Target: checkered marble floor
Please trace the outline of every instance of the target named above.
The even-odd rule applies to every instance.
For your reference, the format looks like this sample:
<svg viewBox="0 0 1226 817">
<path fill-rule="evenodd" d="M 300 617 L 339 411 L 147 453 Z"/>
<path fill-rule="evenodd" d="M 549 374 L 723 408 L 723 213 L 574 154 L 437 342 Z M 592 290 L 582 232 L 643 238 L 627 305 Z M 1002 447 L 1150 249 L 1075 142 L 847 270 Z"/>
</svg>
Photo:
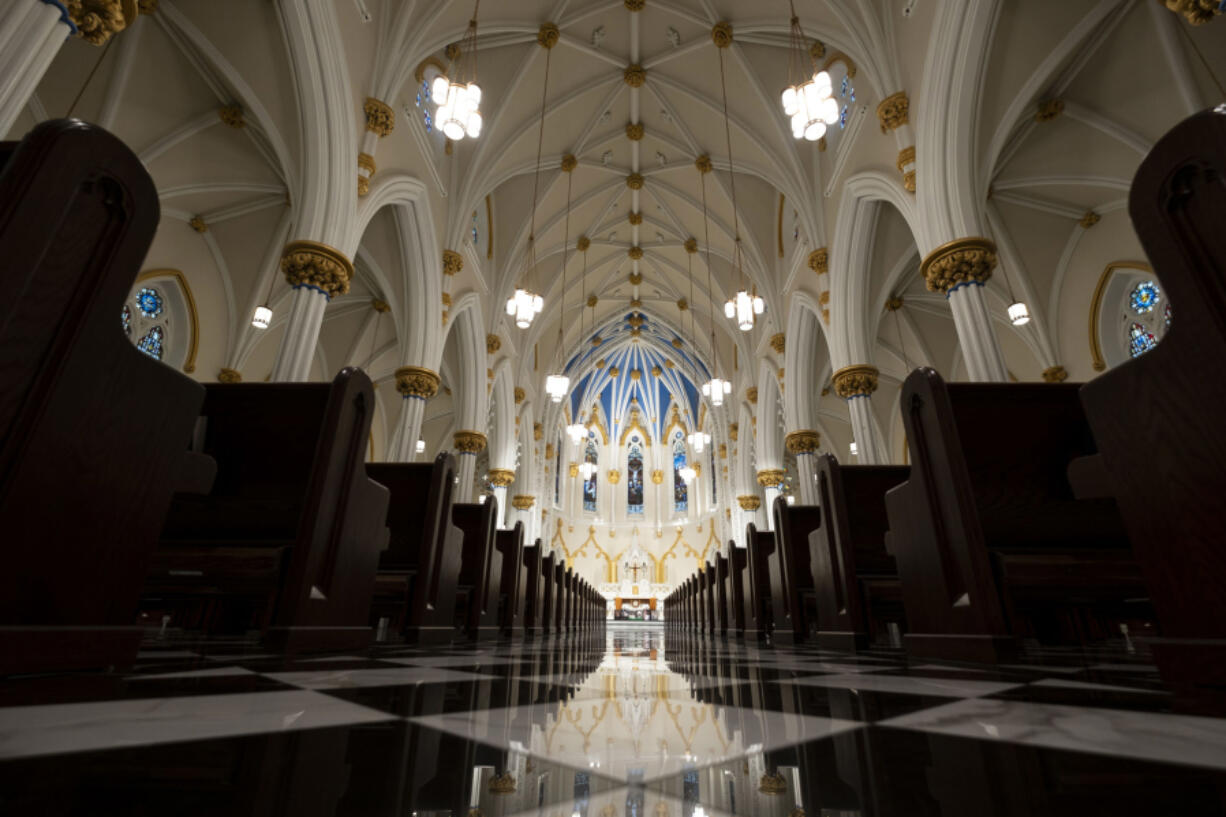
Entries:
<svg viewBox="0 0 1226 817">
<path fill-rule="evenodd" d="M 1226 814 L 1226 720 L 1178 713 L 1147 656 L 1116 644 L 1096 651 L 1034 650 L 1018 664 L 990 667 L 908 662 L 898 650 L 838 653 L 807 646 L 775 647 L 670 632 L 657 625 L 613 625 L 604 634 L 428 648 L 383 643 L 360 653 L 290 658 L 265 653 L 244 641 L 150 641 L 131 674 L 18 677 L 0 681 L 0 814 L 128 814 L 456 815 L 460 817 L 529 814 L 566 817 L 768 815 L 1207 815 Z"/>
</svg>

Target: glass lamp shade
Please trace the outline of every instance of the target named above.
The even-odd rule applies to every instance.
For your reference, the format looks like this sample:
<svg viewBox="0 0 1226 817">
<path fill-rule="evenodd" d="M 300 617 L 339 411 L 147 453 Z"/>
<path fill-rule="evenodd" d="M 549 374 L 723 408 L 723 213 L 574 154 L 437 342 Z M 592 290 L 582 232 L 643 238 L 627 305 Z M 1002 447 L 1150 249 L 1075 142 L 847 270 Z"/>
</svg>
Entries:
<svg viewBox="0 0 1226 817">
<path fill-rule="evenodd" d="M 725 315 L 736 321 L 739 328 L 743 331 L 751 331 L 754 325 L 754 314 L 761 314 L 764 310 L 764 303 L 759 296 L 751 296 L 746 290 L 740 290 L 725 306 Z"/>
<path fill-rule="evenodd" d="M 419 439 L 416 443 L 415 450 L 417 454 L 424 453 L 425 449 L 425 440 Z"/>
<path fill-rule="evenodd" d="M 442 105 L 446 102 L 450 86 L 450 82 L 445 75 L 439 74 L 433 81 L 431 85 L 431 100 L 437 105 Z"/>
<path fill-rule="evenodd" d="M 479 136 L 483 122 L 479 109 L 482 93 L 480 87 L 476 83 L 460 84 L 448 82 L 442 102 L 438 102 L 441 77 L 436 79 L 431 89 L 431 96 L 439 105 L 436 114 L 436 121 L 441 122 L 441 128 L 445 136 L 453 141 L 460 141 L 466 136 L 473 138 Z"/>
<path fill-rule="evenodd" d="M 535 316 L 543 310 L 543 299 L 540 295 L 536 295 L 518 287 L 506 303 L 506 311 L 509 316 L 514 316 L 517 327 L 526 328 L 530 325 Z"/>
<path fill-rule="evenodd" d="M 594 473 L 598 470 L 598 465 L 586 461 L 578 466 L 578 473 L 586 480 L 591 478 Z"/>
<path fill-rule="evenodd" d="M 722 406 L 724 395 L 731 393 L 731 383 L 716 377 L 703 384 L 702 389 L 704 396 L 709 397 L 714 407 Z"/>
<path fill-rule="evenodd" d="M 795 504 L 795 496 L 789 494 L 786 497 L 786 501 L 789 506 Z"/>
<path fill-rule="evenodd" d="M 574 444 L 579 444 L 588 433 L 587 427 L 581 423 L 577 422 L 566 426 L 566 432 Z"/>
<path fill-rule="evenodd" d="M 693 467 L 686 465 L 679 470 L 679 473 L 683 480 L 688 484 L 692 482 L 697 476 L 697 472 Z"/>
<path fill-rule="evenodd" d="M 1030 316 L 1027 305 L 1020 301 L 1012 304 L 1007 308 L 1008 316 L 1012 324 L 1016 326 L 1024 325 L 1030 321 Z"/>
<path fill-rule="evenodd" d="M 266 306 L 258 306 L 255 310 L 252 320 L 252 326 L 261 329 L 266 329 L 270 324 L 273 314 L 271 309 Z"/>
<path fill-rule="evenodd" d="M 687 438 L 689 443 L 696 453 L 701 453 L 706 445 L 710 443 L 711 438 L 709 434 L 705 432 L 691 432 Z"/>
<path fill-rule="evenodd" d="M 552 402 L 559 403 L 563 400 L 569 388 L 569 377 L 563 374 L 547 375 L 545 389 Z"/>
<path fill-rule="evenodd" d="M 857 444 L 854 440 L 853 442 L 851 442 L 849 447 L 850 455 L 854 457 L 858 455 L 858 448 Z"/>
<path fill-rule="evenodd" d="M 801 85 L 787 87 L 781 96 L 784 112 L 790 119 L 793 137 L 810 141 L 817 141 L 825 135 L 828 126 L 833 124 L 839 120 L 839 110 L 837 101 L 833 97 L 832 80 L 826 71 L 819 71 Z"/>
</svg>

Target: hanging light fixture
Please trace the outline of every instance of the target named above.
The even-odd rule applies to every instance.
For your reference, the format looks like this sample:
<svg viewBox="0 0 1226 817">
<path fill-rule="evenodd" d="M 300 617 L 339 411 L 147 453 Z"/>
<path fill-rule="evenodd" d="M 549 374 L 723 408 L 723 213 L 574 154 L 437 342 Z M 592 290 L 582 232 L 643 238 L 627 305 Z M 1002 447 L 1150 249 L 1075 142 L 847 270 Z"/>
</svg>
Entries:
<svg viewBox="0 0 1226 817">
<path fill-rule="evenodd" d="M 415 450 L 417 454 L 424 453 L 426 445 L 424 440 L 418 439 L 416 443 Z"/>
<path fill-rule="evenodd" d="M 577 418 L 576 421 L 568 425 L 565 430 L 567 434 L 576 446 L 588 435 L 588 429 L 586 425 Z"/>
<path fill-rule="evenodd" d="M 1010 304 L 1007 308 L 1007 314 L 1010 321 L 1014 326 L 1021 326 L 1027 324 L 1031 318 L 1027 305 L 1015 297 L 1009 281 L 1008 274 L 1003 264 L 1000 268 L 1005 281 L 1009 297 Z"/>
<path fill-rule="evenodd" d="M 562 168 L 567 174 L 567 205 L 561 271 L 562 280 L 561 307 L 558 317 L 558 337 L 556 347 L 557 354 L 563 352 L 563 327 L 566 290 L 566 277 L 567 255 L 569 240 L 569 219 L 573 176 L 572 172 L 576 164 L 573 156 L 567 155 L 562 162 Z M 564 371 L 548 375 L 546 381 L 546 390 L 554 403 L 560 402 L 569 390 L 570 380 Z M 562 365 L 566 362 L 563 356 Z M 542 110 L 542 123 L 544 113 Z"/>
<path fill-rule="evenodd" d="M 585 461 L 578 466 L 578 471 L 585 480 L 590 479 L 599 467 L 594 463 L 585 460 Z"/>
<path fill-rule="evenodd" d="M 808 38 L 804 34 L 794 8 L 794 3 L 790 3 L 791 11 L 788 68 L 788 83 L 780 97 L 785 115 L 790 118 L 793 138 L 816 142 L 825 135 L 828 126 L 839 121 L 839 105 L 833 96 L 832 80 L 828 73 L 817 68 Z"/>
<path fill-rule="evenodd" d="M 466 136 L 475 139 L 480 135 L 483 119 L 479 109 L 483 94 L 477 82 L 477 13 L 480 5 L 478 1 L 461 42 L 452 46 L 449 55 L 453 54 L 448 74 L 437 75 L 431 85 L 431 100 L 438 106 L 435 119 L 445 136 L 452 141 L 460 141 Z"/>
<path fill-rule="evenodd" d="M 697 470 L 687 463 L 687 465 L 679 469 L 679 473 L 683 480 L 687 485 L 693 482 L 693 481 L 697 476 Z"/>
<path fill-rule="evenodd" d="M 721 378 L 718 372 L 718 360 L 714 328 L 714 308 L 709 314 L 709 325 L 712 368 L 712 378 L 701 386 L 703 395 L 710 399 L 713 407 L 722 406 L 725 396 L 731 393 L 732 387 L 730 382 Z M 710 163 L 701 161 L 695 164 L 699 168 L 702 197 L 705 248 L 708 284 L 708 298 L 714 305 L 709 236 L 709 225 L 705 192 L 705 174 L 709 171 Z"/>
<path fill-rule="evenodd" d="M 704 447 L 711 442 L 711 437 L 709 433 L 698 431 L 694 431 L 687 436 L 687 440 L 696 453 L 702 453 Z"/>
<path fill-rule="evenodd" d="M 271 277 L 269 286 L 264 303 L 255 308 L 251 322 L 253 327 L 263 330 L 269 327 L 273 316 L 273 313 L 269 306 L 272 290 L 277 278 L 275 272 Z"/>
<path fill-rule="evenodd" d="M 734 168 L 731 144 L 724 59 L 724 50 L 731 42 L 731 38 L 722 45 L 718 42 L 721 87 L 730 178 L 730 187 L 734 218 L 734 259 L 741 283 L 740 290 L 725 303 L 725 314 L 727 318 L 735 320 L 740 331 L 749 331 L 754 328 L 756 316 L 763 314 L 765 310 L 765 301 L 747 284 L 742 261 L 741 240 L 739 234 L 739 212 L 737 206 Z"/>
</svg>

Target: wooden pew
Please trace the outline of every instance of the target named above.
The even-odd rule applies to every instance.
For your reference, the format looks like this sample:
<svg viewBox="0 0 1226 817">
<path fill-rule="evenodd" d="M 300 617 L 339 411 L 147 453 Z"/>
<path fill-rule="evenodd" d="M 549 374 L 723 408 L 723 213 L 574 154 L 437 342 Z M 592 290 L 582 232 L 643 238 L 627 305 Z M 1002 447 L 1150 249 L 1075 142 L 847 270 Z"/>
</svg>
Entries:
<svg viewBox="0 0 1226 817">
<path fill-rule="evenodd" d="M 819 456 L 817 467 L 817 483 L 820 505 L 824 512 L 822 522 L 809 536 L 816 586 L 817 616 L 817 643 L 824 648 L 852 651 L 861 650 L 882 639 L 884 626 L 892 621 L 905 631 L 902 591 L 894 558 L 886 549 L 885 536 L 889 526 L 885 505 L 885 493 L 905 481 L 910 472 L 909 466 L 841 466 L 832 455 Z"/>
<path fill-rule="evenodd" d="M 496 548 L 501 558 L 501 574 L 497 583 L 498 597 L 490 602 L 497 607 L 496 611 L 499 634 L 506 637 L 513 636 L 516 620 L 520 617 L 523 606 L 520 578 L 523 569 L 524 531 L 522 522 L 517 521 L 512 529 L 496 531 Z"/>
<path fill-rule="evenodd" d="M 717 602 L 718 584 L 715 565 L 710 562 L 706 562 L 703 568 L 706 606 L 704 612 L 704 633 L 711 635 L 717 634 L 719 629 L 718 620 L 718 606 Z"/>
<path fill-rule="evenodd" d="M 553 624 L 555 633 L 564 633 L 566 629 L 566 582 L 565 578 L 567 569 L 561 558 L 554 565 L 553 585 L 554 599 L 554 613 Z"/>
<path fill-rule="evenodd" d="M 491 496 L 483 503 L 463 503 L 452 505 L 452 522 L 459 528 L 463 536 L 461 568 L 457 585 L 456 626 L 462 639 L 476 640 L 481 636 L 483 624 L 488 635 L 490 626 L 486 611 L 490 604 L 491 567 L 496 558 L 495 538 L 497 514 L 497 498 Z M 493 602 L 496 608 L 497 599 L 496 595 Z"/>
<path fill-rule="evenodd" d="M 790 643 L 791 631 L 783 598 L 782 564 L 772 531 L 757 531 L 756 525 L 749 523 L 747 527 L 749 589 L 753 621 L 746 621 L 746 637 L 764 641 L 778 640 Z"/>
<path fill-rule="evenodd" d="M 520 580 L 523 588 L 523 613 L 521 622 L 524 634 L 528 636 L 541 635 L 543 622 L 542 544 L 541 538 L 537 538 L 532 544 L 524 547 L 522 558 L 523 569 Z"/>
<path fill-rule="evenodd" d="M 784 608 L 790 621 L 791 637 L 794 642 L 804 642 L 815 627 L 816 615 L 815 588 L 809 542 L 809 535 L 821 525 L 822 514 L 819 506 L 789 505 L 784 496 L 778 496 L 772 508 L 776 550 L 781 558 Z"/>
<path fill-rule="evenodd" d="M 905 380 L 900 404 L 913 464 L 909 479 L 886 494 L 891 547 L 898 566 L 909 628 L 903 644 L 914 656 L 990 662 L 1016 654 L 1019 637 L 1030 635 L 1067 638 L 1079 636 L 1078 627 L 1094 628 L 1101 617 L 1142 617 L 1145 606 L 1126 602 L 1147 595 L 1113 499 L 1076 500 L 1065 476 L 1070 459 L 1094 453 L 1094 443 L 1079 403 L 1076 384 L 1025 384 L 945 383 L 933 369 L 920 368 Z"/>
<path fill-rule="evenodd" d="M 202 612 L 200 619 L 208 631 L 248 626 L 254 613 L 267 647 L 289 651 L 361 648 L 370 641 L 369 612 L 380 550 L 387 541 L 387 489 L 367 477 L 364 461 L 374 403 L 373 386 L 363 371 L 351 367 L 342 370 L 331 383 L 209 384 L 201 411 L 203 430 L 193 445 L 217 461 L 217 478 L 209 494 L 176 494 L 146 579 L 144 604 L 156 608 L 177 605 Z"/>
<path fill-rule="evenodd" d="M 158 193 L 141 163 L 127 147 L 105 131 L 72 119 L 41 123 L 19 143 L 0 143 L 0 448 L 0 536 L 3 540 L 4 568 L 0 573 L 0 674 L 131 665 L 143 631 L 133 623 L 145 571 L 174 491 L 194 464 L 205 489 L 212 479 L 211 462 L 187 456 L 186 448 L 205 392 L 199 384 L 137 351 L 121 332 L 120 312 L 158 226 Z"/>
<path fill-rule="evenodd" d="M 752 622 L 753 609 L 752 604 L 752 594 L 749 587 L 748 549 L 739 547 L 734 542 L 729 541 L 729 564 L 730 610 L 733 615 L 730 621 L 730 633 L 738 637 L 744 637 Z"/>
<path fill-rule="evenodd" d="M 556 555 L 552 552 L 541 559 L 540 587 L 541 603 L 541 631 L 544 636 L 556 632 L 556 611 L 557 605 L 556 598 L 555 567 Z"/>
<path fill-rule="evenodd" d="M 445 451 L 431 463 L 378 463 L 365 466 L 369 477 L 389 489 L 387 525 L 390 532 L 389 547 L 380 553 L 371 620 L 386 616 L 409 643 L 441 643 L 450 641 L 454 633 L 454 614 L 463 536 L 450 520 L 456 468 L 455 458 Z"/>
<path fill-rule="evenodd" d="M 1129 211 L 1134 227 L 1174 312 L 1170 329 L 1156 349 L 1120 365 L 1081 387 L 1080 398 L 1101 453 L 1101 469 L 1110 492 L 1116 497 L 1162 631 L 1151 643 L 1162 677 L 1185 699 L 1213 702 L 1226 688 L 1226 619 L 1223 615 L 1222 589 L 1226 582 L 1226 560 L 1221 547 L 1221 506 L 1226 490 L 1226 437 L 1220 419 L 1226 401 L 1226 294 L 1223 289 L 1223 272 L 1226 267 L 1226 232 L 1222 228 L 1222 213 L 1226 211 L 1226 148 L 1226 116 L 1207 110 L 1182 121 L 1159 141 L 1137 170 L 1130 193 Z"/>
<path fill-rule="evenodd" d="M 732 602 L 730 582 L 729 559 L 721 553 L 717 553 L 715 566 L 716 570 L 716 594 L 717 622 L 716 633 L 722 637 L 727 637 L 734 625 L 734 614 L 732 608 Z"/>
</svg>

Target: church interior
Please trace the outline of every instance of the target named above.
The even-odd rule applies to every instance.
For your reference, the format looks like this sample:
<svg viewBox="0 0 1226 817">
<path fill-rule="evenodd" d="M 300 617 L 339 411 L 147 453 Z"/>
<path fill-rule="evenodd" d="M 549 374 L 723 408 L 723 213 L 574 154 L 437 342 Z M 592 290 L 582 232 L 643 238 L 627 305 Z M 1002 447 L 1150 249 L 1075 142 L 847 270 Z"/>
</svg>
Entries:
<svg viewBox="0 0 1226 817">
<path fill-rule="evenodd" d="M 0 813 L 472 817 L 885 817 L 889 815 L 1226 815 L 1226 563 L 1220 533 L 1226 475 L 1226 3 L 1221 0 L 69 0 L 6 0 L 0 19 L 0 699 Z"/>
</svg>

